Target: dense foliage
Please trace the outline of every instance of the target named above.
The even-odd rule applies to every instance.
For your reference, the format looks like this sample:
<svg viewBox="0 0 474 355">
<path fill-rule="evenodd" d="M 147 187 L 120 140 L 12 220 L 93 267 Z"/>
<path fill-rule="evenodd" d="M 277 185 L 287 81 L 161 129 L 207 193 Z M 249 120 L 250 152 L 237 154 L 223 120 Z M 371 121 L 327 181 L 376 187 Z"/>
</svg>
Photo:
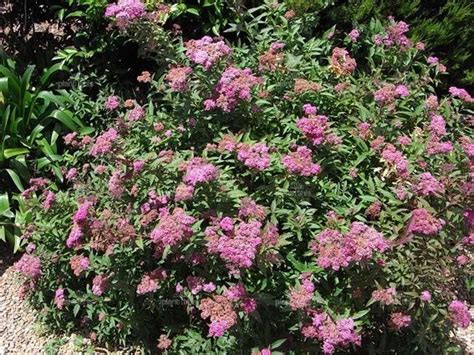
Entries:
<svg viewBox="0 0 474 355">
<path fill-rule="evenodd" d="M 72 151 L 63 170 L 70 187 L 62 192 L 54 182 L 36 178 L 25 194 L 35 216 L 25 228 L 27 252 L 15 266 L 27 277 L 23 290 L 53 330 L 81 331 L 96 341 L 158 343 L 158 349 L 193 353 L 271 351 L 326 353 L 345 351 L 419 353 L 456 352 L 449 335 L 454 326 L 467 327 L 469 321 L 466 290 L 470 290 L 468 249 L 473 243 L 473 161 L 474 155 L 472 97 L 463 89 L 451 87 L 448 94 L 439 94 L 440 77 L 446 69 L 438 58 L 427 55 L 423 43 L 412 43 L 407 36 L 408 25 L 400 20 L 374 21 L 340 35 L 330 29 L 319 37 L 306 36 L 312 18 L 274 4 L 253 9 L 245 20 L 249 40 L 234 46 L 220 38 L 207 36 L 183 42 L 162 28 L 162 13 L 152 13 L 139 1 L 120 1 L 107 7 L 105 15 L 119 35 L 132 38 L 159 63 L 169 65 L 163 72 L 142 72 L 137 79 L 146 89 L 136 98 L 122 97 L 112 92 L 100 100 L 102 118 L 112 124 L 96 137 L 72 132 L 62 138 Z"/>
<path fill-rule="evenodd" d="M 1 204 L 0 225 L 0 240 L 7 241 L 12 245 L 15 251 L 19 249 L 20 245 L 18 222 L 28 217 L 22 213 L 15 214 L 15 208 L 22 204 L 21 197 L 13 194 L 24 191 L 24 186 L 38 171 L 51 172 L 55 174 L 58 179 L 62 181 L 62 173 L 60 169 L 60 162 L 62 158 L 59 154 L 57 140 L 66 131 L 71 130 L 79 132 L 84 126 L 81 121 L 66 109 L 68 97 L 58 92 L 51 92 L 48 88 L 54 75 L 63 69 L 62 64 L 56 64 L 48 68 L 35 80 L 33 76 L 35 66 L 30 66 L 20 75 L 14 61 L 0 53 L 2 62 L 0 66 L 0 142 L 0 200 Z"/>
</svg>

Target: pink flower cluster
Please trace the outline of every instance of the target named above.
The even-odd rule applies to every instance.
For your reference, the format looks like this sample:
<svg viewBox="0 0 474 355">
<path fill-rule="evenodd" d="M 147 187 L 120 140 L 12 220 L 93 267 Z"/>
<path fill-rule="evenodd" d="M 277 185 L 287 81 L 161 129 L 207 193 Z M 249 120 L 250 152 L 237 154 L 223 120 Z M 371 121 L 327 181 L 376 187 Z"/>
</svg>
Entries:
<svg viewBox="0 0 474 355">
<path fill-rule="evenodd" d="M 304 112 L 305 116 L 297 120 L 296 125 L 299 130 L 304 134 L 307 139 L 311 141 L 315 145 L 320 145 L 328 140 L 328 132 L 329 126 L 327 117 L 323 115 L 316 115 L 316 107 L 309 105 L 304 105 Z"/>
<path fill-rule="evenodd" d="M 151 240 L 159 247 L 164 249 L 167 246 L 173 246 L 182 242 L 193 235 L 192 226 L 196 220 L 194 217 L 187 215 L 183 209 L 179 208 L 175 208 L 171 214 L 168 209 L 162 209 L 160 212 L 160 221 L 150 235 Z"/>
<path fill-rule="evenodd" d="M 237 322 L 237 314 L 233 308 L 232 302 L 227 297 L 220 295 L 215 295 L 211 298 L 206 298 L 201 300 L 199 308 L 201 312 L 201 318 L 210 320 L 211 322 L 209 326 L 209 336 L 214 337 L 220 337 Z"/>
<path fill-rule="evenodd" d="M 397 293 L 395 288 L 391 287 L 392 288 L 382 289 L 376 290 L 372 292 L 372 299 L 381 303 L 385 305 L 389 305 L 394 304 Z"/>
<path fill-rule="evenodd" d="M 145 111 L 142 107 L 138 105 L 128 112 L 127 119 L 132 122 L 138 121 L 143 119 L 145 116 Z"/>
<path fill-rule="evenodd" d="M 93 280 L 92 291 L 94 295 L 99 296 L 100 296 L 105 292 L 108 285 L 109 279 L 107 276 L 103 275 L 96 275 Z"/>
<path fill-rule="evenodd" d="M 172 91 L 179 92 L 184 92 L 188 90 L 188 77 L 192 72 L 192 67 L 173 67 L 168 73 L 165 78 L 166 81 L 168 81 Z"/>
<path fill-rule="evenodd" d="M 250 102 L 252 88 L 262 82 L 262 79 L 252 74 L 252 70 L 248 68 L 244 69 L 240 69 L 235 67 L 229 67 L 223 72 L 219 81 L 215 86 L 213 90 L 213 97 L 205 100 L 204 105 L 206 110 L 211 110 L 215 108 L 219 108 L 225 112 L 230 112 L 242 101 Z"/>
<path fill-rule="evenodd" d="M 333 71 L 338 75 L 350 75 L 356 68 L 357 64 L 355 59 L 350 56 L 347 50 L 343 48 L 335 47 L 332 52 L 332 55 L 330 60 L 330 64 Z"/>
<path fill-rule="evenodd" d="M 312 251 L 317 257 L 317 262 L 320 267 L 338 270 L 342 267 L 346 267 L 352 262 L 356 262 L 372 258 L 374 252 L 385 252 L 389 247 L 389 243 L 382 235 L 374 229 L 360 222 L 352 222 L 350 231 L 344 235 L 337 230 L 327 229 L 321 232 L 314 241 L 311 242 L 310 247 Z"/>
<path fill-rule="evenodd" d="M 73 217 L 73 226 L 66 242 L 67 247 L 71 248 L 75 248 L 80 244 L 81 240 L 84 236 L 88 228 L 90 213 L 90 209 L 93 205 L 89 202 L 83 202 L 78 208 L 76 212 Z"/>
<path fill-rule="evenodd" d="M 41 262 L 39 258 L 35 256 L 28 254 L 23 254 L 21 258 L 14 265 L 16 270 L 26 276 L 34 280 L 40 277 L 41 273 Z"/>
<path fill-rule="evenodd" d="M 111 128 L 105 132 L 97 137 L 95 142 L 92 146 L 89 153 L 95 157 L 111 152 L 114 143 L 118 137 L 118 134 L 116 130 Z"/>
<path fill-rule="evenodd" d="M 374 43 L 378 45 L 395 46 L 395 45 L 404 48 L 411 47 L 412 43 L 405 34 L 409 31 L 409 25 L 402 21 L 396 22 L 390 17 L 391 25 L 387 29 L 387 33 L 383 36 L 377 34 L 374 38 Z"/>
<path fill-rule="evenodd" d="M 386 106 L 394 102 L 396 98 L 409 96 L 409 91 L 405 85 L 398 85 L 396 86 L 392 84 L 387 84 L 378 90 L 374 92 L 374 100 L 382 106 Z"/>
<path fill-rule="evenodd" d="M 426 172 L 421 174 L 419 178 L 417 183 L 413 187 L 415 192 L 420 196 L 424 196 L 435 195 L 444 192 L 444 187 L 435 177 L 434 178 L 430 172 Z"/>
<path fill-rule="evenodd" d="M 146 14 L 145 9 L 145 5 L 139 0 L 118 0 L 118 3 L 113 3 L 108 5 L 105 12 L 105 17 L 114 17 L 117 25 L 120 28 L 126 28 L 130 22 L 136 21 L 138 19 L 142 17 Z"/>
<path fill-rule="evenodd" d="M 64 292 L 66 291 L 62 288 L 58 288 L 55 292 L 54 301 L 53 301 L 55 305 L 59 310 L 63 309 L 65 302 L 65 297 Z"/>
<path fill-rule="evenodd" d="M 315 287 L 313 283 L 309 279 L 309 278 L 304 275 L 302 277 L 302 282 L 301 286 L 296 287 L 290 290 L 289 303 L 291 309 L 295 311 L 296 310 L 303 310 L 307 309 L 311 306 L 311 302 L 314 295 Z"/>
<path fill-rule="evenodd" d="M 409 233 L 417 233 L 425 235 L 433 235 L 437 233 L 441 230 L 445 223 L 443 219 L 437 219 L 430 214 L 425 208 L 419 208 L 412 211 L 411 219 L 410 220 L 408 230 Z"/>
<path fill-rule="evenodd" d="M 283 156 L 282 163 L 287 170 L 291 173 L 303 176 L 308 176 L 317 175 L 321 170 L 321 166 L 312 162 L 312 152 L 308 147 L 304 146 L 298 146 L 295 152 L 293 152 L 287 155 Z"/>
<path fill-rule="evenodd" d="M 216 285 L 212 282 L 206 282 L 203 278 L 194 276 L 187 276 L 186 281 L 187 285 L 192 294 L 195 295 L 201 292 L 202 291 L 207 292 L 211 292 L 215 291 L 216 287 Z"/>
<path fill-rule="evenodd" d="M 382 159 L 390 165 L 394 167 L 399 175 L 403 177 L 408 174 L 408 162 L 407 158 L 403 154 L 403 153 L 397 150 L 395 146 L 391 144 L 387 144 L 381 153 Z"/>
<path fill-rule="evenodd" d="M 118 96 L 112 95 L 110 96 L 108 96 L 106 100 L 105 107 L 107 110 L 111 111 L 119 107 L 120 103 L 120 99 Z"/>
<path fill-rule="evenodd" d="M 268 152 L 269 150 L 265 143 L 259 143 L 251 144 L 243 143 L 238 146 L 237 155 L 237 159 L 245 165 L 250 168 L 262 171 L 266 169 L 270 166 L 270 156 Z"/>
<path fill-rule="evenodd" d="M 214 39 L 208 36 L 205 36 L 198 40 L 191 40 L 185 43 L 186 51 L 186 56 L 193 62 L 202 65 L 207 71 L 211 68 L 216 61 L 225 56 L 229 56 L 232 52 L 231 48 L 226 45 L 222 40 L 216 38 Z"/>
<path fill-rule="evenodd" d="M 166 279 L 167 275 L 166 271 L 162 268 L 158 268 L 150 272 L 145 273 L 137 287 L 137 295 L 141 295 L 153 292 L 157 290 L 159 286 L 159 281 Z"/>
<path fill-rule="evenodd" d="M 216 167 L 212 164 L 207 162 L 205 159 L 197 157 L 190 160 L 184 164 L 183 164 L 182 168 L 185 168 L 185 173 L 183 177 L 183 182 L 188 185 L 193 187 L 200 183 L 206 183 L 214 180 L 218 178 L 219 173 Z"/>
<path fill-rule="evenodd" d="M 71 269 L 72 269 L 75 276 L 79 276 L 81 273 L 89 268 L 89 260 L 86 256 L 80 255 L 75 255 L 70 259 L 70 263 Z"/>
<path fill-rule="evenodd" d="M 458 327 L 465 328 L 469 327 L 470 321 L 470 315 L 469 310 L 466 304 L 458 300 L 454 300 L 449 304 L 448 309 L 451 321 Z"/>
<path fill-rule="evenodd" d="M 311 323 L 302 327 L 302 334 L 307 338 L 317 339 L 323 343 L 322 347 L 324 354 L 333 354 L 338 346 L 344 348 L 352 344 L 360 346 L 361 341 L 361 336 L 356 332 L 355 323 L 352 318 L 345 318 L 334 321 L 326 312 L 315 312 L 312 317 L 312 323 Z"/>
<path fill-rule="evenodd" d="M 228 268 L 233 271 L 241 268 L 245 269 L 251 267 L 258 251 L 258 247 L 261 245 L 262 241 L 261 231 L 262 227 L 262 222 L 254 220 L 249 222 L 239 221 L 235 221 L 228 216 L 220 221 L 220 223 L 206 228 L 205 233 L 208 242 L 207 246 L 210 253 L 219 255 L 221 259 L 225 262 Z"/>
<path fill-rule="evenodd" d="M 124 181 L 124 174 L 123 172 L 119 170 L 115 170 L 112 174 L 109 180 L 108 185 L 108 189 L 110 196 L 116 199 L 119 199 L 123 194 L 125 190 L 124 185 L 123 187 Z"/>
<path fill-rule="evenodd" d="M 352 42 L 357 42 L 358 39 L 360 35 L 360 33 L 358 29 L 355 28 L 349 32 L 348 36 Z"/>
<path fill-rule="evenodd" d="M 474 102 L 474 98 L 464 89 L 455 87 L 450 87 L 449 89 L 449 93 L 454 97 L 456 97 L 462 100 L 467 103 L 471 103 Z"/>
<path fill-rule="evenodd" d="M 391 314 L 390 318 L 388 323 L 390 328 L 397 331 L 403 328 L 407 327 L 411 325 L 411 316 L 405 314 L 401 312 L 396 312 Z"/>
<path fill-rule="evenodd" d="M 56 195 L 53 192 L 49 191 L 45 191 L 44 193 L 44 197 L 45 197 L 42 205 L 45 210 L 47 211 L 51 209 L 56 199 Z"/>
</svg>

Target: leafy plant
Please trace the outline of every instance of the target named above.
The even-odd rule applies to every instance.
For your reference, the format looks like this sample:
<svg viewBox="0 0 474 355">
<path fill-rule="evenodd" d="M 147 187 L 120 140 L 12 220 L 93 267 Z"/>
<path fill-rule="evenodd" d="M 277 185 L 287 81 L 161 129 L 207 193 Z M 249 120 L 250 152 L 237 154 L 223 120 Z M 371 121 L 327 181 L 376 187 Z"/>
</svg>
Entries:
<svg viewBox="0 0 474 355">
<path fill-rule="evenodd" d="M 3 54 L 0 70 L 0 174 L 2 201 L 2 216 L 13 223 L 15 205 L 12 200 L 19 200 L 14 195 L 14 191 L 21 192 L 32 176 L 41 171 L 52 171 L 58 179 L 62 181 L 63 175 L 60 168 L 61 158 L 58 148 L 57 140 L 64 130 L 79 131 L 85 127 L 72 113 L 64 108 L 68 101 L 67 94 L 63 91 L 59 95 L 47 90 L 53 76 L 65 68 L 60 64 L 55 64 L 49 68 L 33 83 L 34 66 L 29 66 L 22 74 L 18 74 L 14 62 Z M 14 223 L 9 229 L 9 223 L 3 221 L 2 231 L 0 237 L 13 243 L 15 251 L 19 248 L 18 231 Z"/>
</svg>

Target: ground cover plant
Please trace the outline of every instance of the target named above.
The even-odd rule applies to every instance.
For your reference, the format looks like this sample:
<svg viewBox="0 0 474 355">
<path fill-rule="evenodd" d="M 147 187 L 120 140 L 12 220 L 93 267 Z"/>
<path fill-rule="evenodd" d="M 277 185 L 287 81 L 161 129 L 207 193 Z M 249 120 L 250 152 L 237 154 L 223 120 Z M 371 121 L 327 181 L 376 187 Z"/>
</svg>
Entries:
<svg viewBox="0 0 474 355">
<path fill-rule="evenodd" d="M 69 185 L 66 191 L 47 179 L 35 179 L 24 194 L 34 214 L 33 223 L 25 225 L 24 239 L 28 244 L 25 253 L 15 266 L 26 278 L 22 291 L 39 310 L 39 316 L 54 330 L 82 332 L 97 342 L 129 343 L 136 340 L 152 345 L 155 350 L 177 353 L 292 352 L 434 353 L 459 351 L 449 336 L 454 327 L 469 326 L 469 249 L 473 243 L 473 163 L 474 155 L 472 97 L 463 88 L 451 87 L 448 92 L 439 92 L 440 78 L 447 70 L 442 60 L 425 52 L 423 42 L 411 43 L 408 23 L 392 18 L 382 22 L 374 20 L 342 34 L 330 29 L 320 37 L 305 37 L 311 15 L 299 15 L 284 6 L 272 3 L 251 10 L 246 21 L 249 41 L 232 45 L 218 37 L 205 37 L 183 41 L 170 35 L 140 1 L 120 1 L 107 7 L 105 14 L 114 30 L 154 49 L 162 45 L 151 57 L 168 66 L 164 72 L 143 72 L 136 80 L 148 88 L 147 95 L 136 98 L 113 94 L 102 100 L 104 118 L 113 124 L 95 136 L 70 132 L 62 138 L 71 151 L 63 170 Z"/>
</svg>

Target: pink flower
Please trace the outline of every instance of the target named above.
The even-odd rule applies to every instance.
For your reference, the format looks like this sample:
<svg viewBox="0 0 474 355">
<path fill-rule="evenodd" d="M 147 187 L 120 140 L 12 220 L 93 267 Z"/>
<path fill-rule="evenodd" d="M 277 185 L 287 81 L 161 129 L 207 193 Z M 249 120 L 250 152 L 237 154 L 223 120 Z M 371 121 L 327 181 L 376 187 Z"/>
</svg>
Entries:
<svg viewBox="0 0 474 355">
<path fill-rule="evenodd" d="M 418 208 L 420 209 L 415 209 L 412 213 L 408 229 L 408 232 L 417 233 L 425 235 L 433 235 L 437 233 L 441 230 L 445 223 L 442 219 L 437 219 L 430 214 L 427 210 L 423 208 Z"/>
<path fill-rule="evenodd" d="M 461 89 L 456 87 L 450 87 L 449 89 L 449 93 L 454 97 L 460 98 L 462 100 L 467 103 L 471 103 L 474 102 L 474 97 L 473 99 L 465 89 Z"/>
<path fill-rule="evenodd" d="M 226 321 L 213 321 L 209 326 L 209 336 L 212 337 L 220 337 L 224 335 L 228 328 L 228 325 Z"/>
<path fill-rule="evenodd" d="M 439 104 L 438 99 L 436 95 L 431 95 L 426 99 L 426 103 L 425 103 L 428 110 L 435 110 L 438 108 Z"/>
<path fill-rule="evenodd" d="M 308 147 L 304 146 L 298 146 L 296 151 L 282 157 L 282 163 L 285 167 L 290 173 L 299 175 L 304 176 L 308 176 L 317 175 L 321 170 L 320 164 L 314 164 L 312 161 L 312 156 L 311 151 Z"/>
<path fill-rule="evenodd" d="M 391 25 L 387 28 L 387 32 L 384 36 L 380 36 L 374 40 L 378 45 L 383 44 L 390 47 L 396 45 L 402 49 L 413 46 L 412 45 L 411 41 L 407 38 L 405 34 L 409 31 L 409 25 L 402 21 L 396 22 L 391 18 Z"/>
<path fill-rule="evenodd" d="M 385 305 L 390 305 L 394 303 L 395 302 L 395 298 L 397 294 L 396 289 L 392 287 L 393 288 L 382 289 L 373 291 L 372 294 L 372 299 L 381 303 Z"/>
<path fill-rule="evenodd" d="M 187 162 L 186 163 L 186 169 L 185 173 L 183 177 L 183 182 L 188 185 L 195 186 L 199 183 L 204 183 L 212 181 L 218 178 L 219 174 L 217 168 L 213 164 L 209 163 L 203 158 L 194 158 Z"/>
<path fill-rule="evenodd" d="M 111 111 L 117 108 L 120 104 L 120 99 L 118 96 L 110 95 L 112 96 L 108 96 L 106 100 L 105 107 L 107 110 Z"/>
<path fill-rule="evenodd" d="M 411 325 L 411 316 L 400 312 L 395 312 L 397 313 L 392 313 L 390 317 L 389 324 L 390 328 L 394 330 L 399 330 L 403 328 L 407 327 Z"/>
<path fill-rule="evenodd" d="M 45 191 L 44 194 L 45 198 L 42 205 L 45 210 L 47 211 L 51 209 L 56 199 L 56 195 L 53 192 L 49 191 Z"/>
<path fill-rule="evenodd" d="M 137 294 L 140 295 L 151 293 L 157 290 L 159 286 L 158 283 L 167 277 L 166 271 L 162 268 L 158 268 L 150 272 L 145 273 L 137 287 Z"/>
<path fill-rule="evenodd" d="M 431 56 L 427 58 L 427 63 L 431 65 L 433 65 L 438 64 L 439 60 L 438 57 L 432 56 Z"/>
<path fill-rule="evenodd" d="M 307 278 L 303 279 L 303 284 L 304 285 L 290 289 L 290 299 L 289 304 L 291 309 L 295 311 L 298 310 L 303 310 L 311 306 L 311 302 L 314 295 L 315 288 L 313 283 L 308 279 Z"/>
<path fill-rule="evenodd" d="M 59 310 L 62 310 L 64 306 L 65 303 L 64 290 L 63 288 L 58 288 L 55 292 L 54 303 Z"/>
<path fill-rule="evenodd" d="M 206 111 L 217 107 L 218 108 L 225 112 L 231 112 L 242 101 L 249 102 L 252 96 L 252 88 L 262 82 L 262 79 L 253 75 L 251 69 L 239 69 L 235 67 L 229 67 L 223 72 L 219 81 L 215 86 L 213 90 L 213 96 L 206 101 L 205 104 Z"/>
<path fill-rule="evenodd" d="M 110 196 L 116 199 L 120 199 L 123 194 L 125 190 L 125 189 L 123 185 L 124 181 L 124 174 L 119 170 L 117 170 L 112 173 L 111 179 L 110 177 L 108 184 L 108 189 Z"/>
<path fill-rule="evenodd" d="M 145 114 L 145 110 L 140 106 L 137 106 L 131 110 L 128 114 L 128 120 L 133 122 L 134 121 L 138 121 L 144 118 Z"/>
<path fill-rule="evenodd" d="M 312 251 L 317 257 L 317 264 L 323 268 L 330 268 L 336 271 L 343 267 L 347 267 L 351 261 L 350 257 L 351 253 L 347 246 L 344 243 L 344 236 L 339 231 L 327 229 L 317 235 L 316 240 L 313 241 L 310 246 Z"/>
<path fill-rule="evenodd" d="M 358 29 L 353 29 L 348 35 L 348 36 L 352 42 L 356 42 L 360 35 L 360 31 L 359 33 Z"/>
<path fill-rule="evenodd" d="M 425 302 L 430 302 L 432 298 L 431 293 L 428 291 L 426 290 L 422 292 L 420 296 L 420 299 Z"/>
<path fill-rule="evenodd" d="M 230 269 L 241 268 L 251 268 L 259 247 L 262 242 L 261 233 L 262 224 L 258 221 L 251 221 L 250 223 L 242 222 L 234 227 L 233 231 L 223 231 L 218 227 L 213 226 L 206 228 L 205 233 L 208 243 L 208 251 L 214 254 L 218 254 Z"/>
<path fill-rule="evenodd" d="M 176 189 L 175 194 L 175 201 L 184 201 L 191 200 L 193 197 L 194 191 L 194 187 L 189 185 L 183 184 L 179 184 Z"/>
<path fill-rule="evenodd" d="M 65 179 L 68 181 L 75 181 L 77 177 L 78 172 L 76 168 L 71 168 L 66 172 Z"/>
<path fill-rule="evenodd" d="M 75 255 L 70 259 L 70 263 L 71 269 L 72 269 L 75 276 L 79 276 L 81 273 L 89 268 L 89 260 L 87 257 L 80 255 Z"/>
<path fill-rule="evenodd" d="M 435 178 L 428 172 L 421 174 L 416 185 L 413 186 L 415 192 L 420 196 L 424 196 L 435 195 L 444 192 L 444 186 Z"/>
<path fill-rule="evenodd" d="M 41 274 L 41 262 L 39 258 L 35 256 L 28 254 L 23 254 L 21 258 L 14 265 L 15 269 L 19 272 L 28 277 L 34 280 L 39 278 Z"/>
<path fill-rule="evenodd" d="M 360 345 L 361 340 L 361 336 L 357 333 L 353 319 L 349 318 L 340 319 L 334 322 L 329 315 L 323 311 L 319 313 L 315 313 L 312 317 L 312 323 L 303 327 L 302 332 L 305 337 L 317 339 L 323 343 L 323 350 L 324 354 L 330 354 L 334 353 L 337 347 L 341 347 L 345 348 L 351 344 Z"/>
<path fill-rule="evenodd" d="M 192 227 L 196 220 L 194 217 L 187 215 L 183 209 L 179 208 L 175 208 L 172 213 L 165 209 L 160 212 L 160 221 L 153 231 L 151 232 L 150 237 L 154 243 L 163 248 L 167 246 L 173 246 L 178 244 L 189 238 L 193 234 Z"/>
<path fill-rule="evenodd" d="M 458 300 L 454 300 L 449 304 L 448 309 L 450 318 L 453 324 L 458 327 L 465 328 L 469 327 L 470 321 L 470 315 L 469 310 L 466 304 Z"/>
<path fill-rule="evenodd" d="M 259 143 L 251 144 L 243 143 L 238 148 L 238 152 L 237 159 L 245 165 L 250 168 L 258 170 L 263 170 L 267 169 L 270 165 L 270 156 L 268 152 L 269 148 L 263 143 Z"/>
<path fill-rule="evenodd" d="M 350 57 L 349 53 L 346 49 L 335 47 L 332 52 L 332 55 L 330 61 L 331 67 L 334 72 L 339 75 L 350 75 L 356 68 L 357 64 L 355 60 L 351 57 Z"/>
<path fill-rule="evenodd" d="M 74 248 L 80 245 L 80 243 L 81 239 L 85 236 L 82 230 L 79 225 L 74 224 L 67 239 L 66 244 L 68 248 Z"/>
<path fill-rule="evenodd" d="M 122 29 L 128 27 L 129 23 L 133 22 L 142 17 L 146 14 L 145 9 L 145 5 L 139 0 L 118 0 L 118 2 L 109 4 L 106 9 L 105 13 L 105 17 L 114 17 L 116 22 L 117 26 Z"/>
<path fill-rule="evenodd" d="M 403 146 L 410 145 L 412 142 L 411 138 L 405 135 L 397 137 L 397 141 L 398 143 Z"/>
<path fill-rule="evenodd" d="M 185 43 L 186 51 L 186 56 L 193 62 L 197 64 L 201 64 L 208 71 L 213 65 L 216 62 L 221 58 L 228 56 L 232 53 L 231 48 L 226 45 L 223 41 L 218 39 L 214 39 L 208 36 L 205 36 L 198 40 L 191 40 Z"/>
<path fill-rule="evenodd" d="M 165 79 L 170 85 L 172 91 L 179 92 L 186 92 L 188 89 L 188 75 L 192 73 L 192 68 L 188 67 L 176 67 L 171 69 L 166 76 Z"/>
<path fill-rule="evenodd" d="M 90 154 L 95 157 L 109 153 L 112 149 L 114 143 L 118 137 L 118 132 L 112 128 L 96 138 L 94 145 L 90 148 Z"/>
<path fill-rule="evenodd" d="M 459 255 L 456 259 L 457 262 L 459 266 L 462 266 L 468 264 L 470 259 L 469 258 L 468 256 L 464 255 Z"/>
<path fill-rule="evenodd" d="M 399 151 L 391 144 L 387 144 L 381 154 L 382 159 L 387 162 L 391 166 L 396 168 L 397 173 L 403 176 L 408 173 L 408 161 L 404 155 Z"/>
<path fill-rule="evenodd" d="M 344 235 L 340 232 L 335 230 L 327 229 L 320 233 L 315 240 L 311 242 L 310 247 L 312 251 L 317 257 L 317 262 L 320 267 L 327 268 L 331 268 L 336 271 L 343 267 L 347 267 L 350 262 L 356 261 L 368 260 L 372 257 L 374 252 L 383 252 L 387 250 L 389 246 L 388 241 L 384 239 L 383 235 L 372 228 L 360 222 L 352 222 L 350 231 Z"/>
<path fill-rule="evenodd" d="M 329 128 L 328 119 L 325 115 L 320 115 L 308 114 L 308 117 L 303 117 L 299 119 L 296 123 L 297 128 L 304 134 L 307 139 L 311 141 L 315 145 L 319 145 L 327 141 L 327 137 L 328 135 L 327 131 Z"/>
<path fill-rule="evenodd" d="M 92 289 L 93 294 L 97 296 L 101 296 L 105 291 L 108 284 L 108 279 L 109 278 L 104 275 L 96 275 L 93 280 L 93 284 Z"/>
<path fill-rule="evenodd" d="M 405 97 L 409 95 L 409 93 L 408 88 L 404 85 L 397 85 L 395 89 L 395 92 L 398 97 Z"/>
<path fill-rule="evenodd" d="M 134 173 L 138 173 L 142 171 L 144 167 L 145 163 L 143 160 L 135 160 L 133 163 L 133 169 Z"/>
<path fill-rule="evenodd" d="M 429 129 L 432 134 L 438 137 L 441 137 L 447 134 L 446 129 L 446 123 L 443 117 L 439 115 L 433 115 L 431 118 Z"/>
</svg>

